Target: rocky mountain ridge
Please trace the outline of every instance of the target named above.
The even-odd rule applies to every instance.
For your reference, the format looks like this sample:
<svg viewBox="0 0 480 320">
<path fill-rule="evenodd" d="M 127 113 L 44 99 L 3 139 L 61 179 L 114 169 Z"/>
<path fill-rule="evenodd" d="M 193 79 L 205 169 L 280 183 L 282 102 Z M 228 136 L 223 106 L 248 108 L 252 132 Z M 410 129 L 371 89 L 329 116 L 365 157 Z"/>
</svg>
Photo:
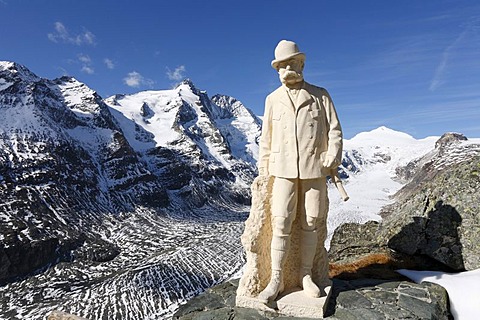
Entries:
<svg viewBox="0 0 480 320">
<path fill-rule="evenodd" d="M 239 224 L 245 215 L 249 201 L 249 185 L 255 174 L 256 140 L 260 126 L 258 119 L 238 101 L 232 98 L 218 95 L 211 99 L 189 81 L 182 82 L 176 89 L 130 95 L 118 95 L 104 100 L 93 90 L 71 77 L 49 80 L 38 77 L 21 65 L 11 62 L 0 62 L 0 219 L 0 281 L 1 285 L 0 317 L 12 319 L 36 318 L 62 303 L 74 313 L 80 311 L 90 319 L 126 319 L 130 316 L 161 316 L 189 297 L 224 279 L 241 267 L 242 257 L 234 239 L 239 238 Z M 172 115 L 172 123 L 165 122 L 168 112 Z M 121 309 L 125 303 L 136 310 Z M 121 105 L 129 100 L 128 110 Z M 105 299 L 114 299 L 106 306 Z"/>
</svg>

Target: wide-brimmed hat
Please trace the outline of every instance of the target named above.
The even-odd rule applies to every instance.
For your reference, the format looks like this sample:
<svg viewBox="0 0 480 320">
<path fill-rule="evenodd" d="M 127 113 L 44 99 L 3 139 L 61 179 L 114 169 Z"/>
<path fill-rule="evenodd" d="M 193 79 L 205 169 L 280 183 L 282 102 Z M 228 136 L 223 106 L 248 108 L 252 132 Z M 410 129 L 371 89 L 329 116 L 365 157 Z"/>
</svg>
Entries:
<svg viewBox="0 0 480 320">
<path fill-rule="evenodd" d="M 305 59 L 305 54 L 299 51 L 299 49 L 296 43 L 292 41 L 286 40 L 281 40 L 276 47 L 274 52 L 275 58 L 271 63 L 272 67 L 278 71 L 278 64 L 283 61 L 296 57 L 304 61 Z"/>
</svg>

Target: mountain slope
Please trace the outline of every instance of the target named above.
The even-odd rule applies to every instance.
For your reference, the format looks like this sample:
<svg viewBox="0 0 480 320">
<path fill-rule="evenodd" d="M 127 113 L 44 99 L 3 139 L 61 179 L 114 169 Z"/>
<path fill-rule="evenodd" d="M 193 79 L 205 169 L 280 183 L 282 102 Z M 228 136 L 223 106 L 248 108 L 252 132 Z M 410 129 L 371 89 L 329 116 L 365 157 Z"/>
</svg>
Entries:
<svg viewBox="0 0 480 320">
<path fill-rule="evenodd" d="M 163 208 L 168 202 L 166 191 L 154 178 L 123 138 L 121 130 L 115 123 L 107 107 L 96 93 L 72 78 L 62 78 L 52 81 L 39 78 L 20 65 L 3 61 L 0 65 L 0 76 L 3 84 L 0 96 L 0 159 L 0 194 L 2 199 L 0 214 L 3 222 L 0 229 L 3 250 L 1 258 L 6 261 L 0 273 L 0 282 L 19 276 L 61 259 L 71 259 L 71 250 L 80 247 L 86 242 L 104 243 L 107 248 L 112 246 L 101 239 L 103 215 L 129 211 L 139 204 Z M 93 227 L 100 229 L 96 232 L 90 232 Z"/>
<path fill-rule="evenodd" d="M 130 96 L 116 96 L 105 101 L 86 85 L 68 77 L 52 80 L 39 78 L 23 66 L 10 62 L 0 62 L 0 219 L 0 284 L 0 316 L 12 319 L 39 318 L 54 307 L 72 311 L 93 319 L 155 318 L 169 313 L 179 303 L 239 270 L 243 260 L 238 240 L 249 200 L 249 185 L 255 173 L 255 146 L 250 145 L 259 133 L 259 120 L 248 111 L 232 112 L 246 107 L 226 96 L 220 107 L 188 81 L 183 83 L 174 91 L 140 93 Z M 129 98 L 133 109 L 128 114 L 113 108 L 108 104 L 128 105 Z M 171 103 L 173 116 L 168 123 L 168 108 Z M 169 96 L 164 105 L 161 96 Z"/>
<path fill-rule="evenodd" d="M 379 214 L 382 207 L 393 202 L 391 196 L 401 188 L 406 182 L 398 168 L 403 168 L 411 161 L 433 150 L 438 137 L 430 137 L 418 140 L 407 134 L 384 127 L 380 127 L 369 132 L 360 133 L 349 140 L 344 139 L 344 148 L 342 165 L 340 169 L 341 175 L 345 180 L 344 186 L 351 199 L 344 203 L 332 185 L 329 189 L 330 207 L 328 223 L 328 234 L 327 243 L 331 239 L 334 230 L 340 225 L 347 222 L 363 223 L 370 220 L 379 221 L 381 218 Z"/>
</svg>

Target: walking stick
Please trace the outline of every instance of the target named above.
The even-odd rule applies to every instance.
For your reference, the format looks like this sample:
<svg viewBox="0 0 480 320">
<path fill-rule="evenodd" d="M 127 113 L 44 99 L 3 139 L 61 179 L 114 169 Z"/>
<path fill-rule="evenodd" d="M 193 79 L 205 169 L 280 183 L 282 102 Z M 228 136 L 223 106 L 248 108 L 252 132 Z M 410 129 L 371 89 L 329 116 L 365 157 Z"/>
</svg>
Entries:
<svg viewBox="0 0 480 320">
<path fill-rule="evenodd" d="M 343 201 L 347 201 L 349 198 L 349 197 L 345 190 L 343 186 L 342 181 L 339 176 L 338 172 L 338 168 L 332 168 L 330 174 L 331 178 L 340 194 Z"/>
</svg>

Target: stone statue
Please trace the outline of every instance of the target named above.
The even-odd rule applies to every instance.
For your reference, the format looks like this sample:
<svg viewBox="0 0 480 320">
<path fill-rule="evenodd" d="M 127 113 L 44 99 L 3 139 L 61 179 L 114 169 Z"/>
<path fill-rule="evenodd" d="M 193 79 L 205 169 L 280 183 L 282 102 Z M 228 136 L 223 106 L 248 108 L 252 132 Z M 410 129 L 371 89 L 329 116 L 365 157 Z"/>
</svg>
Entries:
<svg viewBox="0 0 480 320">
<path fill-rule="evenodd" d="M 326 225 L 328 202 L 326 183 L 326 176 L 334 177 L 342 156 L 342 130 L 331 97 L 325 89 L 314 86 L 304 81 L 302 72 L 304 67 L 305 56 L 293 41 L 281 40 L 275 49 L 275 58 L 271 64 L 278 72 L 282 85 L 266 98 L 262 130 L 258 165 L 259 173 L 252 186 L 252 208 L 241 239 L 247 253 L 247 263 L 237 293 L 237 305 L 262 309 L 262 305 L 271 306 L 278 296 L 296 287 L 301 288 L 305 297 L 315 299 L 327 295 L 325 288 L 330 289 L 331 282 L 328 278 L 328 261 L 324 243 L 327 234 Z"/>
</svg>

